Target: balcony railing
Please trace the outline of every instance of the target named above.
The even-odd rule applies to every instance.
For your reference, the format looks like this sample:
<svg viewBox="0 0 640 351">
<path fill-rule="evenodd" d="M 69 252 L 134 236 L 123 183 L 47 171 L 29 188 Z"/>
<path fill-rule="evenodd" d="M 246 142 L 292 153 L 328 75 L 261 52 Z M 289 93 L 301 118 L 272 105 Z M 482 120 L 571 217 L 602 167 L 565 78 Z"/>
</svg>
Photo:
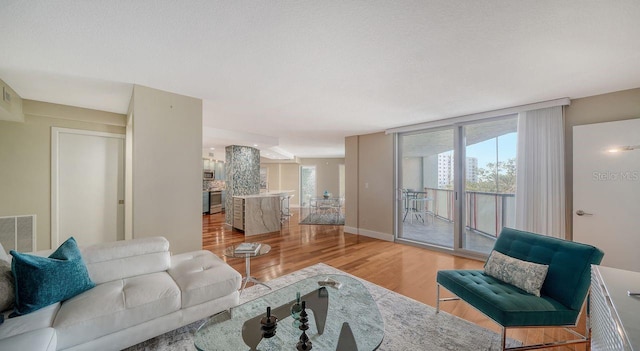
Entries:
<svg viewBox="0 0 640 351">
<path fill-rule="evenodd" d="M 491 236 L 497 237 L 504 226 L 513 227 L 515 219 L 515 194 L 467 191 L 465 194 L 465 224 L 466 228 L 472 230 Z M 453 221 L 454 213 L 454 190 L 431 188 L 424 188 L 424 191 L 434 200 L 426 204 L 426 210 L 431 211 L 438 217 L 445 220 Z"/>
</svg>

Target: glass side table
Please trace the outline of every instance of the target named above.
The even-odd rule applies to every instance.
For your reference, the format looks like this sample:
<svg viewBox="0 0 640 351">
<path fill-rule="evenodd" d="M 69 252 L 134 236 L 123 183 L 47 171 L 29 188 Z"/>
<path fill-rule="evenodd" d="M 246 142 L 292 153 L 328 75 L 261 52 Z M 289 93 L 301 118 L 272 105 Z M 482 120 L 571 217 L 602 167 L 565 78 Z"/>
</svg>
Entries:
<svg viewBox="0 0 640 351">
<path fill-rule="evenodd" d="M 232 245 L 224 249 L 224 256 L 232 258 L 245 258 L 246 275 L 243 280 L 242 288 L 240 294 L 244 291 L 248 282 L 251 282 L 255 284 L 259 284 L 264 286 L 271 290 L 271 287 L 261 282 L 256 278 L 251 276 L 250 267 L 250 261 L 251 257 L 256 257 L 261 256 L 267 254 L 271 250 L 271 246 L 267 244 L 261 243 L 260 249 L 256 254 L 246 253 L 235 253 L 235 249 L 237 245 Z"/>
</svg>

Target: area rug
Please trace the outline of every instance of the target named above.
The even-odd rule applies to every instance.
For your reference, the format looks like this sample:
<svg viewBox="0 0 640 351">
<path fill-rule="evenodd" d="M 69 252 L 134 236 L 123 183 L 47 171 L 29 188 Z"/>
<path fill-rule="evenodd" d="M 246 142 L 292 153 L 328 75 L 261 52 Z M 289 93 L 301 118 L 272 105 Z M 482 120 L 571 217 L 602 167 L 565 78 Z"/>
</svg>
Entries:
<svg viewBox="0 0 640 351">
<path fill-rule="evenodd" d="M 385 324 L 385 333 L 382 344 L 378 349 L 384 351 L 417 350 L 439 351 L 452 350 L 500 350 L 500 338 L 498 334 L 445 312 L 436 313 L 434 308 L 377 285 L 348 274 L 325 264 L 320 263 L 272 280 L 267 283 L 272 289 L 276 290 L 297 281 L 320 274 L 345 274 L 361 281 L 367 287 L 378 306 Z M 204 320 L 202 320 L 146 341 L 125 350 L 128 351 L 149 351 L 153 350 L 168 351 L 194 351 L 193 335 Z M 259 285 L 245 289 L 240 299 L 240 303 L 247 302 L 270 292 L 267 288 Z M 518 341 L 507 339 L 507 346 L 521 346 Z"/>
<path fill-rule="evenodd" d="M 315 225 L 344 225 L 345 222 L 344 215 L 340 214 L 332 213 L 311 213 L 301 221 L 300 220 L 299 224 Z"/>
</svg>

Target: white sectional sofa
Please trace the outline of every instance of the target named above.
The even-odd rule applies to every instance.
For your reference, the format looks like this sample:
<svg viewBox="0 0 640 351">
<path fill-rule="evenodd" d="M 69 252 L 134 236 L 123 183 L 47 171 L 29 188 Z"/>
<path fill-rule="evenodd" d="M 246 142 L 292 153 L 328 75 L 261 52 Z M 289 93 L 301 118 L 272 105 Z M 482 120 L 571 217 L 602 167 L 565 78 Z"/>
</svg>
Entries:
<svg viewBox="0 0 640 351">
<path fill-rule="evenodd" d="M 170 256 L 169 242 L 160 236 L 101 244 L 81 248 L 82 256 L 95 287 L 61 303 L 57 303 L 23 316 L 8 318 L 0 325 L 0 350 L 119 350 L 227 309 L 238 304 L 241 275 L 210 251 L 198 251 Z"/>
</svg>

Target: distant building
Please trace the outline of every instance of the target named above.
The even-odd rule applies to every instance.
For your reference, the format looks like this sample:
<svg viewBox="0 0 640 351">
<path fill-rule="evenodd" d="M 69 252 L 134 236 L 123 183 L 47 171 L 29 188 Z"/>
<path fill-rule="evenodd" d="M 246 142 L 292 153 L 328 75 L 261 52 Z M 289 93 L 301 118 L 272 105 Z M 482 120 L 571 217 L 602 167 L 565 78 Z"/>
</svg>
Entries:
<svg viewBox="0 0 640 351">
<path fill-rule="evenodd" d="M 466 178 L 467 182 L 471 182 L 476 183 L 478 182 L 478 159 L 474 157 L 467 157 L 466 162 Z"/>
<path fill-rule="evenodd" d="M 444 188 L 453 183 L 454 167 L 454 160 L 452 151 L 445 153 L 438 154 L 438 188 Z"/>
<path fill-rule="evenodd" d="M 454 177 L 454 158 L 452 152 L 445 153 L 438 154 L 438 188 L 445 188 L 453 183 Z M 466 180 L 469 182 L 478 182 L 478 159 L 475 157 L 466 157 Z"/>
</svg>

